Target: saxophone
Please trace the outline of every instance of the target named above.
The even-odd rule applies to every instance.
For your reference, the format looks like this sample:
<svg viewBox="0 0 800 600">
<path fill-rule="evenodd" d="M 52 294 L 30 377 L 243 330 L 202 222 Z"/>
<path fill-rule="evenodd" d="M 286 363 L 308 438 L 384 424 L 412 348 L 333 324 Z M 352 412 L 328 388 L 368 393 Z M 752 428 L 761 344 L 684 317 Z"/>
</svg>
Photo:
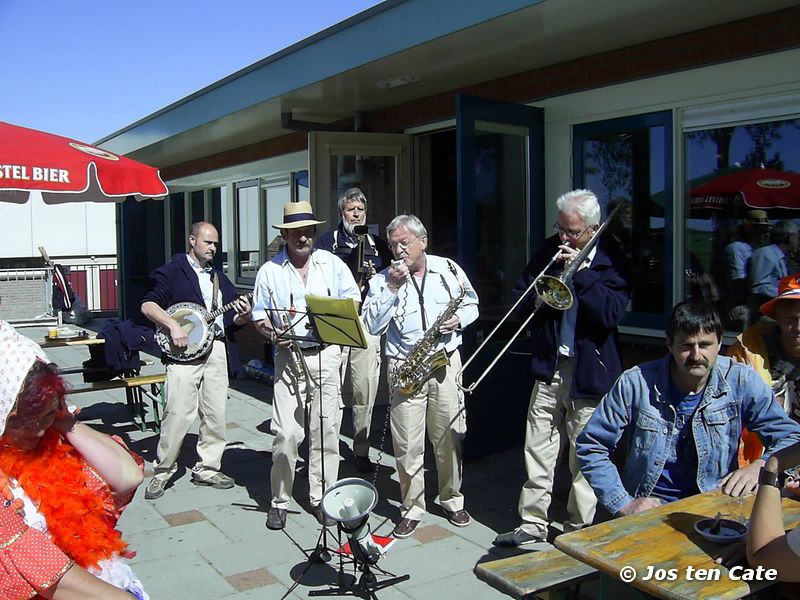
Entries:
<svg viewBox="0 0 800 600">
<path fill-rule="evenodd" d="M 460 288 L 458 293 L 451 300 L 429 328 L 425 332 L 423 336 L 414 346 L 402 364 L 394 369 L 390 375 L 392 385 L 406 395 L 412 395 L 418 392 L 424 382 L 428 380 L 438 368 L 449 364 L 447 353 L 444 349 L 434 352 L 434 348 L 438 340 L 442 335 L 439 330 L 442 324 L 453 316 L 466 295 L 466 287 L 456 273 L 455 269 L 451 262 L 450 266 L 451 272 L 457 277 Z"/>
</svg>

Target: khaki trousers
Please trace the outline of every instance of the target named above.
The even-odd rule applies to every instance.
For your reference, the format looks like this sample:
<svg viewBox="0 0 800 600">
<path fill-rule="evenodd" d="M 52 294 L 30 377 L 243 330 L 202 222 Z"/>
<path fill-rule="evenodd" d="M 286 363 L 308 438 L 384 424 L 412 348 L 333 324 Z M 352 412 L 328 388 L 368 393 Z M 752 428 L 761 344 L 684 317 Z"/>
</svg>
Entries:
<svg viewBox="0 0 800 600">
<path fill-rule="evenodd" d="M 539 381 L 534 385 L 529 406 L 524 452 L 525 464 L 528 478 L 521 491 L 518 508 L 522 521 L 521 528 L 529 534 L 547 534 L 548 514 L 552 498 L 553 480 L 562 439 L 562 431 L 567 435 L 569 446 L 569 466 L 572 476 L 572 483 L 568 500 L 568 520 L 564 525 L 566 531 L 575 530 L 592 523 L 597 502 L 593 490 L 580 471 L 575 454 L 575 441 L 596 408 L 596 401 L 588 401 L 571 398 L 571 388 L 574 360 L 561 357 L 551 386 Z"/>
<path fill-rule="evenodd" d="M 464 498 L 460 491 L 462 480 L 462 443 L 466 430 L 466 416 L 462 392 L 455 385 L 455 374 L 461 367 L 460 355 L 457 349 L 450 358 L 450 365 L 437 370 L 436 376 L 429 379 L 414 396 L 406 396 L 395 389 L 392 395 L 391 430 L 402 498 L 401 512 L 403 518 L 420 520 L 426 512 L 424 481 L 424 457 L 426 429 L 434 451 L 438 478 L 439 505 L 450 512 L 464 509 Z M 389 365 L 390 370 L 401 361 L 390 358 Z"/>
<path fill-rule="evenodd" d="M 305 376 L 294 368 L 289 349 L 279 348 L 275 356 L 275 378 L 271 427 L 274 438 L 272 452 L 271 485 L 271 506 L 284 509 L 288 507 L 291 497 L 300 445 L 305 437 L 305 426 L 309 431 L 309 500 L 313 506 L 319 503 L 325 490 L 338 480 L 339 456 L 339 433 L 342 412 L 340 379 L 341 347 L 335 344 L 320 350 L 304 350 L 305 361 L 311 376 L 316 383 L 322 382 L 322 427 L 320 427 L 320 398 L 318 389 L 311 399 L 307 399 Z M 324 459 L 325 482 L 323 486 L 322 467 Z"/>
<path fill-rule="evenodd" d="M 380 336 L 374 336 L 366 333 L 367 348 L 342 347 L 341 381 L 343 386 L 346 379 L 346 375 L 349 370 L 352 399 L 353 431 L 353 451 L 356 456 L 368 457 L 370 446 L 369 439 L 372 415 L 379 384 L 381 360 Z"/>
<path fill-rule="evenodd" d="M 226 347 L 223 341 L 214 341 L 210 354 L 203 359 L 189 363 L 168 364 L 166 368 L 166 405 L 162 419 L 160 436 L 157 448 L 157 458 L 154 464 L 154 477 L 163 480 L 168 479 L 177 469 L 177 461 L 184 438 L 196 417 L 200 416 L 199 436 L 196 450 L 199 460 L 192 470 L 197 473 L 212 473 L 219 470 L 226 443 L 226 423 L 225 412 L 229 382 L 227 370 Z"/>
</svg>

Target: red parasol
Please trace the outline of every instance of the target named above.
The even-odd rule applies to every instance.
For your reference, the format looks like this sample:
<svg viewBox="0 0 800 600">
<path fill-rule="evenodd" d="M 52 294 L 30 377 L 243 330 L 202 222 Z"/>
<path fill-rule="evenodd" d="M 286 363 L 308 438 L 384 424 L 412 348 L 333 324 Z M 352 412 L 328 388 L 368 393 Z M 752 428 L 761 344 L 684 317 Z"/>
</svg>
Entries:
<svg viewBox="0 0 800 600">
<path fill-rule="evenodd" d="M 723 208 L 731 205 L 738 195 L 747 206 L 753 208 L 767 209 L 774 208 L 800 209 L 800 174 L 767 168 L 757 168 L 726 173 L 690 190 L 690 206 L 698 208 Z"/>
<path fill-rule="evenodd" d="M 0 201 L 19 203 L 26 203 L 31 191 L 40 191 L 44 201 L 50 204 L 66 202 L 105 201 L 122 201 L 128 196 L 133 196 L 137 199 L 164 197 L 169 191 L 161 179 L 158 170 L 138 162 L 68 138 L 0 122 Z"/>
</svg>

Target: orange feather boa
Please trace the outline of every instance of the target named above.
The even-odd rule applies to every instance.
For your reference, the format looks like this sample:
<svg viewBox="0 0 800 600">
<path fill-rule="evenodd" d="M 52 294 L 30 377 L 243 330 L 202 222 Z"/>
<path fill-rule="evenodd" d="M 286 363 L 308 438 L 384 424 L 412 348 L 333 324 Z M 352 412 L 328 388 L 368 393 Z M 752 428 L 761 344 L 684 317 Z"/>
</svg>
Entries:
<svg viewBox="0 0 800 600">
<path fill-rule="evenodd" d="M 84 470 L 85 464 L 79 454 L 70 444 L 63 442 L 60 434 L 51 428 L 44 436 L 37 447 L 31 451 L 19 450 L 0 442 L 0 471 L 16 479 L 46 518 L 49 534 L 55 544 L 81 567 L 96 566 L 100 560 L 111 558 L 115 554 L 122 554 L 127 546 L 116 528 L 116 516 L 105 508 L 104 498 L 109 501 L 110 492 L 97 494 L 87 484 L 87 475 Z"/>
</svg>

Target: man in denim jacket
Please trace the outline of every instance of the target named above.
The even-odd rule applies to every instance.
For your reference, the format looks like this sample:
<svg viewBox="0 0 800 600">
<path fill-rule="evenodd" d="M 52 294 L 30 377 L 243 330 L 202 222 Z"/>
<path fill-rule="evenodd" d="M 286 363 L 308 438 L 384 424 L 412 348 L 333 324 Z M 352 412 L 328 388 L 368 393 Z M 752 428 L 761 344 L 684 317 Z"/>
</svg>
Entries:
<svg viewBox="0 0 800 600">
<path fill-rule="evenodd" d="M 743 426 L 757 434 L 766 448 L 765 457 L 800 440 L 800 426 L 789 419 L 774 400 L 772 390 L 753 369 L 718 355 L 721 344 L 722 328 L 719 317 L 710 305 L 700 302 L 682 302 L 674 308 L 666 331 L 669 353 L 665 358 L 645 363 L 623 373 L 603 399 L 577 440 L 577 456 L 582 472 L 594 490 L 599 502 L 613 515 L 633 514 L 678 499 L 720 487 L 724 493 L 735 496 L 751 493 L 756 489 L 759 471 L 765 459 L 756 460 L 745 468 L 737 469 L 738 443 Z M 612 461 L 612 456 L 620 458 L 619 469 Z"/>
</svg>

